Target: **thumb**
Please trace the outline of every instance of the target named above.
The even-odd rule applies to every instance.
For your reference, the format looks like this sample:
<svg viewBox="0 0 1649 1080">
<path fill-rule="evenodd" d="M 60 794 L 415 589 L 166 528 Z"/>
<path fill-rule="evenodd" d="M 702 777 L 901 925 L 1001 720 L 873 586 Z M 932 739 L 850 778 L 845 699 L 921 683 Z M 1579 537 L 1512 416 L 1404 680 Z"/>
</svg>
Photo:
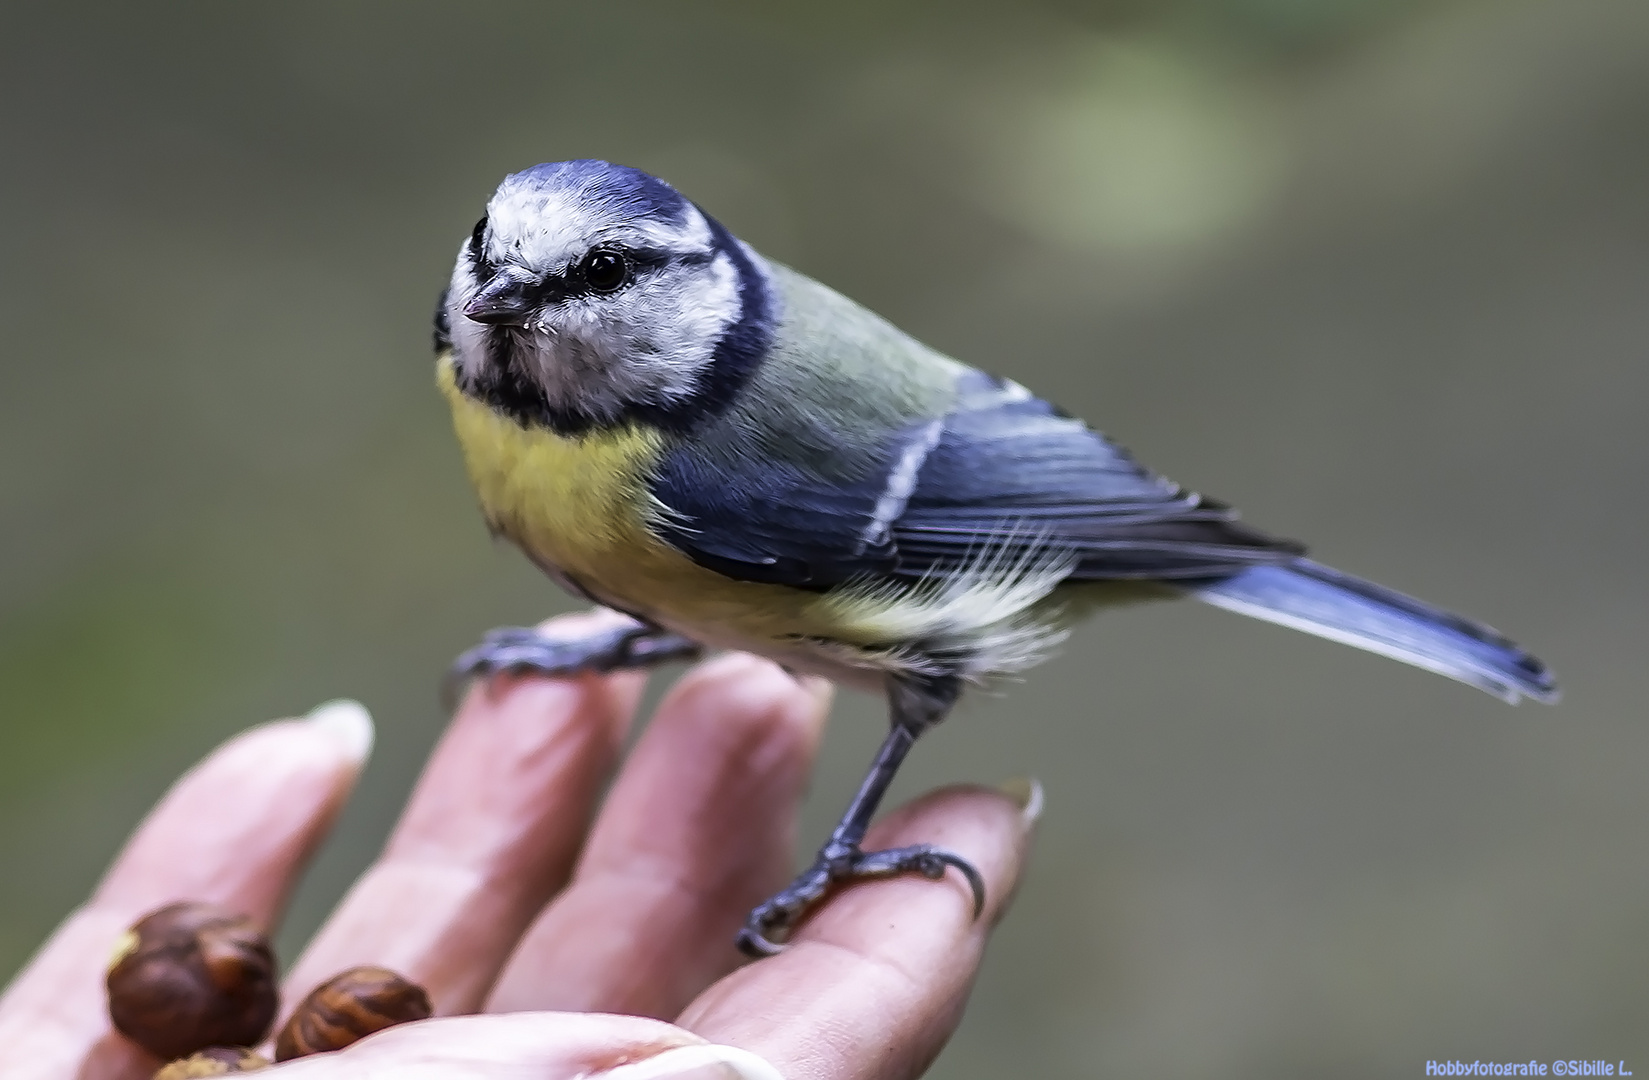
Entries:
<svg viewBox="0 0 1649 1080">
<path fill-rule="evenodd" d="M 784 1080 L 772 1066 L 745 1050 L 712 1044 L 674 1025 L 639 1017 L 602 1014 L 540 1012 L 461 1016 L 433 1019 L 389 1028 L 338 1052 L 320 1054 L 281 1064 L 262 1074 L 273 1080 L 368 1080 L 373 1077 L 393 1076 L 398 1080 L 573 1080 L 577 1078 L 625 1080 L 726 1076 L 727 1080 Z"/>
</svg>

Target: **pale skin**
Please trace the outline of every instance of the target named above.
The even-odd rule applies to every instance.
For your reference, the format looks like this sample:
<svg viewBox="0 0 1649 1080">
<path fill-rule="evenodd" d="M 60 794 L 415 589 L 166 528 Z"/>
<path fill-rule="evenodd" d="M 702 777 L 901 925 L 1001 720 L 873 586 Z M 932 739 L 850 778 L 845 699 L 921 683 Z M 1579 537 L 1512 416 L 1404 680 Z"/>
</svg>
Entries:
<svg viewBox="0 0 1649 1080">
<path fill-rule="evenodd" d="M 645 682 L 638 673 L 560 679 L 499 676 L 470 688 L 378 860 L 365 871 L 283 979 L 288 1005 L 340 969 L 367 963 L 391 967 L 429 989 L 437 1018 L 388 1030 L 345 1050 L 274 1067 L 270 1080 L 569 1078 L 593 1075 L 757 1076 L 761 1062 L 720 1064 L 723 1045 L 752 1051 L 789 1080 L 899 1080 L 921 1074 L 956 1027 L 988 935 L 1012 894 L 1034 830 L 1026 799 L 989 788 L 949 788 L 893 811 L 870 835 L 871 848 L 930 841 L 965 856 L 985 877 L 988 903 L 977 921 L 963 881 L 900 878 L 853 885 L 801 926 L 784 954 L 748 965 L 731 944 L 748 908 L 791 877 L 796 813 L 829 708 L 830 687 L 745 654 L 727 654 L 695 667 L 672 689 L 602 801 Z M 0 1038 L 8 1080 L 146 1080 L 160 1063 L 109 1029 L 102 977 L 114 941 L 139 915 L 178 898 L 212 901 L 276 925 L 302 866 L 326 833 L 362 768 L 365 740 L 334 724 L 287 719 L 234 737 L 179 780 L 129 841 L 88 903 L 71 914 L 0 998 Z M 594 612 L 547 623 L 546 631 L 573 636 L 601 625 Z"/>
</svg>

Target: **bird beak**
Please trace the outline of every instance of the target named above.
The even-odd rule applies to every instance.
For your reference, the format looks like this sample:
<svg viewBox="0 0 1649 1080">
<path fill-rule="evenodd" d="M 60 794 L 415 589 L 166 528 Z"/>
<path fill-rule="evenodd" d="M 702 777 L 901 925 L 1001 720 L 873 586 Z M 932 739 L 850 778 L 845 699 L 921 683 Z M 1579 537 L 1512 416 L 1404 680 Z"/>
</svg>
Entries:
<svg viewBox="0 0 1649 1080">
<path fill-rule="evenodd" d="M 463 314 L 469 319 L 486 324 L 524 327 L 537 307 L 532 294 L 537 283 L 535 276 L 518 267 L 506 266 L 485 282 L 463 308 Z"/>
</svg>

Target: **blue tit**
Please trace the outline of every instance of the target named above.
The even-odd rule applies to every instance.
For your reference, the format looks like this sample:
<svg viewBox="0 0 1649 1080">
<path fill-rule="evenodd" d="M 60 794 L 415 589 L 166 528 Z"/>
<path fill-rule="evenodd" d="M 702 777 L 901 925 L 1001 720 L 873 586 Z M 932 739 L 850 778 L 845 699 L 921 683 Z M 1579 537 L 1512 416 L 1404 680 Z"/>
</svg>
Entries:
<svg viewBox="0 0 1649 1080">
<path fill-rule="evenodd" d="M 750 915 L 738 942 L 750 954 L 769 953 L 835 884 L 910 871 L 937 878 L 956 868 L 981 900 L 980 876 L 956 854 L 928 845 L 867 853 L 860 845 L 882 795 L 915 739 L 945 716 L 964 687 L 1025 670 L 1042 659 L 1076 619 L 1101 606 L 1186 596 L 1423 667 L 1511 700 L 1556 701 L 1556 683 L 1542 663 L 1488 627 L 1304 558 L 1302 546 L 1247 527 L 1230 507 L 1153 474 L 1101 434 L 1013 383 L 935 352 L 844 296 L 759 254 L 665 182 L 632 168 L 583 159 L 536 166 L 505 178 L 464 244 L 436 314 L 437 372 L 486 522 L 570 592 L 629 615 L 634 621 L 591 641 L 549 643 L 522 629 L 496 631 L 456 663 L 459 677 L 521 667 L 556 672 L 641 666 L 711 647 L 750 650 L 788 667 L 887 695 L 892 726 L 868 776 L 812 867 Z"/>
</svg>

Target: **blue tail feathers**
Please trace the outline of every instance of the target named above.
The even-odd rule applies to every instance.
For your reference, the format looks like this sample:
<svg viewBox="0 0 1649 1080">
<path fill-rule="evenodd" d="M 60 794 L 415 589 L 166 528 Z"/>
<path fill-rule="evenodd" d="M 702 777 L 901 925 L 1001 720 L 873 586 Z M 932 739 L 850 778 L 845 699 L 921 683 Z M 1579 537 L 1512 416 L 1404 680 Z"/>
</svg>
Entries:
<svg viewBox="0 0 1649 1080">
<path fill-rule="evenodd" d="M 1541 702 L 1554 703 L 1560 694 L 1551 672 L 1537 659 L 1489 628 L 1389 589 L 1302 558 L 1280 565 L 1255 566 L 1192 590 L 1193 594 L 1210 604 L 1384 655 L 1464 682 L 1513 703 L 1525 696 Z"/>
</svg>

